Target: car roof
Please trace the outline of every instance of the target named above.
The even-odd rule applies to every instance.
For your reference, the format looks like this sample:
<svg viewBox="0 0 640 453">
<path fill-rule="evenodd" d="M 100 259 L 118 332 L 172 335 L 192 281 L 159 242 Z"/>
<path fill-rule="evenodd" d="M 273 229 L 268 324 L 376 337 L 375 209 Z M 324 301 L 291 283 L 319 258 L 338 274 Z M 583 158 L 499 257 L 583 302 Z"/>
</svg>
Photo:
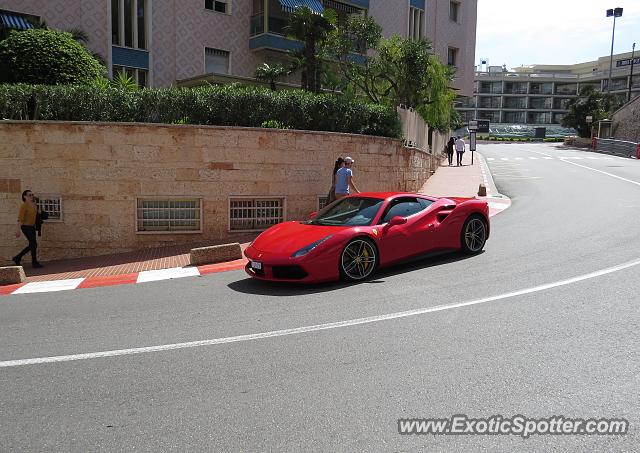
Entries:
<svg viewBox="0 0 640 453">
<path fill-rule="evenodd" d="M 362 192 L 357 194 L 351 195 L 351 197 L 362 197 L 384 199 L 393 198 L 401 196 L 405 196 L 414 197 L 416 196 L 430 199 L 434 199 L 434 197 L 430 197 L 423 194 L 419 194 L 411 192 Z"/>
</svg>

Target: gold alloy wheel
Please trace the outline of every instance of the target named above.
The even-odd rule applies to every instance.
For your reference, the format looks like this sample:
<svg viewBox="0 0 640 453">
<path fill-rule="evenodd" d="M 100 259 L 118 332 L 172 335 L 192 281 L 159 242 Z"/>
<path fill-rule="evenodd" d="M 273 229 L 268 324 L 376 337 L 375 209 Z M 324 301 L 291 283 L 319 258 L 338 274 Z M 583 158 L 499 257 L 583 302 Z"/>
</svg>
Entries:
<svg viewBox="0 0 640 453">
<path fill-rule="evenodd" d="M 362 239 L 355 239 L 346 246 L 341 256 L 341 270 L 346 277 L 351 280 L 362 280 L 371 275 L 375 268 L 376 264 L 376 252 L 375 248 L 369 241 Z"/>
</svg>

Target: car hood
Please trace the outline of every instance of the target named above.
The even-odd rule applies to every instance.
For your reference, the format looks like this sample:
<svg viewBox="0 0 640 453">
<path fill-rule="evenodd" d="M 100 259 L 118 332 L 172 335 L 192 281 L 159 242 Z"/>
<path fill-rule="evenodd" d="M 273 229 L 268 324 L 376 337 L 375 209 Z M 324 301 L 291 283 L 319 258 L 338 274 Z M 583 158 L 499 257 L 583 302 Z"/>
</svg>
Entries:
<svg viewBox="0 0 640 453">
<path fill-rule="evenodd" d="M 252 247 L 259 251 L 290 256 L 300 249 L 327 236 L 338 233 L 352 227 L 310 225 L 305 223 L 294 221 L 279 224 L 272 227 L 260 234 L 258 238 L 253 242 Z"/>
</svg>

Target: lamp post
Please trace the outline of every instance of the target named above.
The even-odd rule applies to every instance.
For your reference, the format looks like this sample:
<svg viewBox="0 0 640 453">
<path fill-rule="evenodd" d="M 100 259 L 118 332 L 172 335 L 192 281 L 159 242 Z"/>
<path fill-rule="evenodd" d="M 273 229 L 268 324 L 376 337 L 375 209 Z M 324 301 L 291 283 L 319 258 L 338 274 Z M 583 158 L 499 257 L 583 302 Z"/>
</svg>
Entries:
<svg viewBox="0 0 640 453">
<path fill-rule="evenodd" d="M 628 101 L 632 100 L 631 99 L 631 94 L 633 82 L 633 72 L 634 64 L 635 48 L 636 44 L 634 41 L 632 48 L 631 63 L 629 83 L 628 92 Z"/>
<path fill-rule="evenodd" d="M 610 63 L 610 67 L 608 83 L 607 88 L 607 92 L 610 93 L 611 89 L 612 68 L 613 58 L 614 43 L 616 18 L 621 17 L 623 13 L 623 8 L 619 7 L 614 8 L 616 9 L 608 9 L 605 16 L 614 18 L 613 27 Z"/>
</svg>

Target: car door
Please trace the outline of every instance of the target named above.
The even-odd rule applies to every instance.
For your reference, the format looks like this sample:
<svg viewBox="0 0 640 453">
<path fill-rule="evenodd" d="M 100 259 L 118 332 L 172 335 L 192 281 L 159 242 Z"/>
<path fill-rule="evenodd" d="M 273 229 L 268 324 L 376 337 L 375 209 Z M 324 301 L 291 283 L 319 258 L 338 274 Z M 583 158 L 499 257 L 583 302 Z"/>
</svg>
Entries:
<svg viewBox="0 0 640 453">
<path fill-rule="evenodd" d="M 381 265 L 424 253 L 430 248 L 429 241 L 430 228 L 424 216 L 418 214 L 430 206 L 431 201 L 417 197 L 400 197 L 391 201 L 387 206 L 378 223 L 381 227 L 380 248 Z M 405 224 L 390 226 L 388 221 L 397 216 L 407 219 Z"/>
</svg>

